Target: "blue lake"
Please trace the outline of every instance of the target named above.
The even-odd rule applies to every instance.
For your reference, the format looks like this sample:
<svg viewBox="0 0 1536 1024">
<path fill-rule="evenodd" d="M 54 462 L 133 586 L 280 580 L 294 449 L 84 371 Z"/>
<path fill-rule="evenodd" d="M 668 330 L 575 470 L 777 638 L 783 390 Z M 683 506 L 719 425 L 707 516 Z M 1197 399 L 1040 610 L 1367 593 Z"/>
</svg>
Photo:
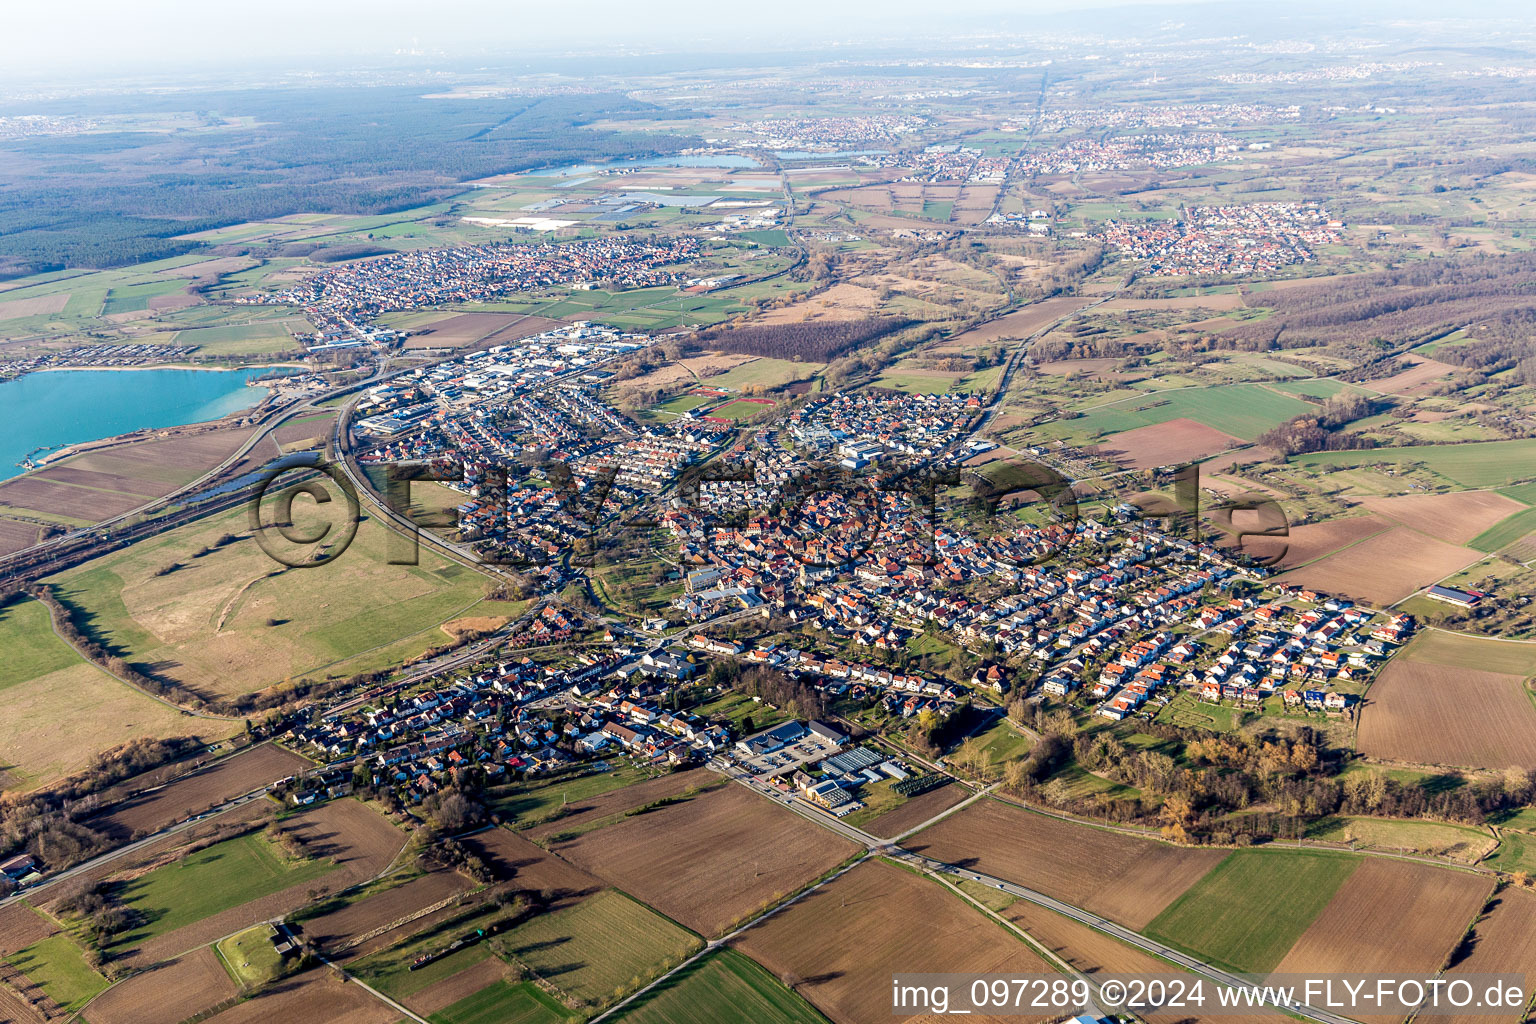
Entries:
<svg viewBox="0 0 1536 1024">
<path fill-rule="evenodd" d="M 237 371 L 178 370 L 174 369 L 38 371 L 0 385 L 0 479 L 7 479 L 25 471 L 17 464 L 40 447 L 48 449 L 108 437 L 143 428 L 159 428 L 207 421 L 256 404 L 268 393 L 266 388 L 244 386 L 249 379 L 272 373 L 271 369 L 255 368 Z"/>
</svg>

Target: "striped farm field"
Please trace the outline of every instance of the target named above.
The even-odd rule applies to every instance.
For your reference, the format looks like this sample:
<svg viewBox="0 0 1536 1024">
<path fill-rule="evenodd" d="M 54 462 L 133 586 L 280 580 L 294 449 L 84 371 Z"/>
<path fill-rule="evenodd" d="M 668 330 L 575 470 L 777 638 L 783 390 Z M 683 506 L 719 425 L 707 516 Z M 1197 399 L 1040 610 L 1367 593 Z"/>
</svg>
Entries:
<svg viewBox="0 0 1536 1024">
<path fill-rule="evenodd" d="M 1146 935 L 1234 970 L 1260 973 L 1272 970 L 1325 907 L 1361 862 L 1354 856 L 1321 852 L 1265 851 L 1253 850 L 1234 852 L 1154 919 L 1146 928 Z"/>
<path fill-rule="evenodd" d="M 1478 550 L 1491 553 L 1523 539 L 1528 535 L 1536 531 L 1536 508 L 1528 508 L 1512 515 L 1468 541 L 1470 546 Z"/>
<path fill-rule="evenodd" d="M 1536 672 L 1536 646 L 1427 631 L 1390 663 L 1370 690 L 1360 718 L 1358 748 L 1363 755 L 1412 764 L 1476 767 L 1497 770 L 1513 765 L 1536 767 L 1536 707 L 1529 696 L 1527 678 Z"/>
<path fill-rule="evenodd" d="M 616 1017 L 616 1024 L 712 1024 L 728 1020 L 744 1020 L 759 1024 L 824 1024 L 826 1018 L 809 1003 L 745 955 L 727 948 L 701 959 L 658 986 Z"/>
<path fill-rule="evenodd" d="M 950 864 L 965 861 L 981 872 L 1031 887 L 1137 929 L 1145 926 L 1223 859 L 1221 851 L 1179 847 L 1048 816 L 994 799 L 982 799 L 901 843 L 907 849 Z"/>
<path fill-rule="evenodd" d="M 1314 453 L 1292 457 L 1293 464 L 1326 469 L 1379 465 L 1400 466 L 1419 462 L 1434 472 L 1467 488 L 1504 487 L 1536 476 L 1536 438 L 1441 445 L 1427 445 Z"/>
</svg>

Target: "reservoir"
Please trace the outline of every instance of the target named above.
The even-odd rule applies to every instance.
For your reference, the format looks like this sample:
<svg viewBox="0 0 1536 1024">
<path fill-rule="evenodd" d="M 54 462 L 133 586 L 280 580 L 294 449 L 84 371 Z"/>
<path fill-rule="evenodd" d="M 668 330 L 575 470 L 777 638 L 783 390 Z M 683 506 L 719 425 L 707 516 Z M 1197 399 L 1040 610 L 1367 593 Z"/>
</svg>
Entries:
<svg viewBox="0 0 1536 1024">
<path fill-rule="evenodd" d="M 257 404 L 268 393 L 266 388 L 244 386 L 247 380 L 272 373 L 270 368 L 252 368 L 238 371 L 185 370 L 179 369 L 38 371 L 0 384 L 0 479 L 9 479 L 25 471 L 17 464 L 38 448 L 51 450 L 70 444 L 100 439 L 144 428 L 159 428 L 202 422 Z"/>
</svg>

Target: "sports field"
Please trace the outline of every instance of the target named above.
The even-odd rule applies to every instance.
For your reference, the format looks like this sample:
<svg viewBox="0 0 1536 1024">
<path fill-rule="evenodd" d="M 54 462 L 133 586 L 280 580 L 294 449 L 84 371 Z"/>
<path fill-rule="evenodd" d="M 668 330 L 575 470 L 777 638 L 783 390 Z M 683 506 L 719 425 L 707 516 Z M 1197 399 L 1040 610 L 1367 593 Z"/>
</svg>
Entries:
<svg viewBox="0 0 1536 1024">
<path fill-rule="evenodd" d="M 816 1009 L 749 958 L 728 947 L 699 960 L 652 990 L 613 1019 L 619 1024 L 712 1024 L 731 1019 L 751 1021 L 755 1024 L 821 1024 L 827 1019 Z"/>
<path fill-rule="evenodd" d="M 1267 972 L 1277 965 L 1358 865 L 1360 859 L 1347 855 L 1316 852 L 1265 851 L 1237 851 L 1231 855 L 1159 914 L 1145 929 L 1147 935 L 1236 971 Z"/>
</svg>

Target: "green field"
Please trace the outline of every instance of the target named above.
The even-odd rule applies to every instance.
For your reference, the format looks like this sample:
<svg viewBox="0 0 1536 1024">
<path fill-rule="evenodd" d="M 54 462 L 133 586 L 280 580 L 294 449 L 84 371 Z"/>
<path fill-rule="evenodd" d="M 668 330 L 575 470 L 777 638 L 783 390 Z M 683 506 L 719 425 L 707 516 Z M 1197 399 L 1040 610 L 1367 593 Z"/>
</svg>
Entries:
<svg viewBox="0 0 1536 1024">
<path fill-rule="evenodd" d="M 88 965 L 80 948 L 64 933 L 57 933 L 34 944 L 7 958 L 7 962 L 40 986 L 52 1000 L 65 1010 L 73 1010 L 107 987 L 108 981 Z"/>
<path fill-rule="evenodd" d="M 37 600 L 25 599 L 0 606 L 0 650 L 6 651 L 6 656 L 0 663 L 0 691 L 79 663 L 81 658 L 53 632 L 47 608 Z"/>
<path fill-rule="evenodd" d="M 783 985 L 760 965 L 732 949 L 723 949 L 689 965 L 615 1016 L 616 1024 L 717 1024 L 724 1021 L 749 1021 L 753 1024 L 823 1024 L 827 1018 L 797 994 Z"/>
<path fill-rule="evenodd" d="M 1360 861 L 1342 853 L 1274 851 L 1235 851 L 1165 909 L 1144 931 L 1147 935 L 1233 970 L 1263 973 L 1273 969 L 1331 899 Z"/>
<path fill-rule="evenodd" d="M 1528 505 L 1536 506 L 1536 481 L 1502 489 L 1498 493 Z"/>
<path fill-rule="evenodd" d="M 1180 418 L 1188 418 L 1245 440 L 1252 440 L 1265 431 L 1288 419 L 1316 409 L 1314 405 L 1256 384 L 1235 384 L 1161 392 L 1086 409 L 1081 417 L 1053 422 L 1037 429 L 1053 436 L 1077 435 L 1091 439 Z"/>
<path fill-rule="evenodd" d="M 114 285 L 109 291 L 102 311 L 105 315 L 146 310 L 150 299 L 185 289 L 187 281 L 180 279 L 171 278 L 162 280 L 151 280 L 119 287 Z"/>
<path fill-rule="evenodd" d="M 263 836 L 252 834 L 221 842 L 124 884 L 118 894 L 123 903 L 142 914 L 146 924 L 118 940 L 122 945 L 134 945 L 231 908 L 315 880 L 336 869 L 329 860 L 290 860 Z"/>
<path fill-rule="evenodd" d="M 243 988 L 256 987 L 277 976 L 281 969 L 282 960 L 270 938 L 271 926 L 264 923 L 219 941 L 215 947 L 226 968 L 237 980 Z"/>
<path fill-rule="evenodd" d="M 516 783 L 495 787 L 490 793 L 495 811 L 517 828 L 525 828 L 559 817 L 562 808 L 654 777 L 654 773 L 619 760 L 616 770 L 576 776 L 563 776 L 531 783 Z"/>
<path fill-rule="evenodd" d="M 1469 541 L 1468 545 L 1476 550 L 1492 553 L 1523 538 L 1528 534 L 1536 530 L 1536 508 L 1529 508 L 1513 514 Z"/>
<path fill-rule="evenodd" d="M 482 602 L 487 588 L 484 576 L 421 547 L 418 565 L 389 565 L 393 534 L 371 517 L 364 518 L 351 545 L 334 562 L 314 568 L 286 569 L 267 556 L 248 532 L 244 508 L 203 520 L 112 553 L 53 578 L 59 598 L 77 610 L 96 639 L 121 652 L 130 662 L 163 664 L 162 674 L 203 692 L 234 694 L 258 690 L 285 679 L 338 677 L 395 665 L 448 639 L 440 624 L 466 616 L 506 614 Z M 226 533 L 237 539 L 222 545 L 218 541 Z"/>
<path fill-rule="evenodd" d="M 1510 675 L 1527 676 L 1536 675 L 1536 644 L 1509 642 L 1435 630 L 1424 630 L 1404 650 L 1401 656 L 1408 660 L 1456 667 L 1475 668 L 1479 670 Z"/>
<path fill-rule="evenodd" d="M 0 606 L 0 650 L 6 653 L 0 668 L 0 791 L 30 790 L 84 769 L 97 753 L 137 738 L 195 735 L 209 741 L 221 739 L 240 728 L 239 723 L 190 718 L 132 689 L 84 659 L 52 632 L 47 608 L 38 601 L 27 599 Z M 58 742 L 59 731 L 68 728 L 69 743 Z"/>
<path fill-rule="evenodd" d="M 512 984 L 504 981 L 495 983 L 429 1016 L 433 1024 L 556 1024 L 573 1019 L 572 1013 L 531 982 Z"/>
<path fill-rule="evenodd" d="M 657 411 L 666 412 L 678 415 L 685 413 L 716 400 L 713 396 L 698 395 L 686 393 L 655 407 Z"/>
<path fill-rule="evenodd" d="M 1536 476 L 1536 438 L 1447 445 L 1429 445 L 1332 452 L 1322 452 L 1292 457 L 1291 462 L 1296 465 L 1325 470 L 1382 464 L 1399 467 L 1418 463 L 1446 479 L 1471 489 L 1502 487 Z"/>
<path fill-rule="evenodd" d="M 632 990 L 701 947 L 700 938 L 622 894 L 611 890 L 589 898 L 574 907 L 549 914 L 537 916 L 498 938 L 495 947 L 508 959 L 538 974 L 566 995 L 569 1001 L 600 1006 L 616 1000 L 618 992 Z"/>
</svg>

